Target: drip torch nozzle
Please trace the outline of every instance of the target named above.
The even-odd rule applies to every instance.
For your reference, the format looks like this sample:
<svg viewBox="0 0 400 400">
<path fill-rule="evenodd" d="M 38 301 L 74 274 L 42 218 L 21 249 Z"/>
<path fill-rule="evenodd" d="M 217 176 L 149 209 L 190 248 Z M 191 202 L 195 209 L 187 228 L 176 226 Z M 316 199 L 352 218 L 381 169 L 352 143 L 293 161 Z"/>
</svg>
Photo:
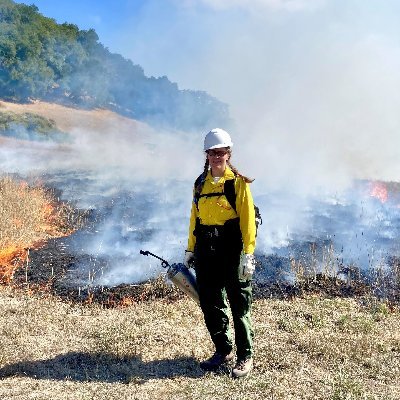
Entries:
<svg viewBox="0 0 400 400">
<path fill-rule="evenodd" d="M 147 256 L 150 255 L 160 260 L 161 260 L 161 266 L 164 268 L 166 268 L 170 266 L 168 262 L 160 257 L 151 252 L 147 251 L 140 250 L 140 254 Z"/>
</svg>

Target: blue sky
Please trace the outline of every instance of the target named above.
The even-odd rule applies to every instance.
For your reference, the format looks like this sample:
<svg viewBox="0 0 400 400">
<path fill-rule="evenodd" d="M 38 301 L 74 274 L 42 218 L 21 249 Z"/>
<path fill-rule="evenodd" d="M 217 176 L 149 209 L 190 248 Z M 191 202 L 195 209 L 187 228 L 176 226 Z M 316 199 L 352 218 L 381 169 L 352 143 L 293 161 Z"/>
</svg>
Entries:
<svg viewBox="0 0 400 400">
<path fill-rule="evenodd" d="M 205 90 L 228 104 L 237 125 L 235 131 L 236 139 L 250 154 L 256 143 L 265 145 L 263 161 L 267 168 L 274 168 L 277 180 L 296 176 L 294 184 L 303 184 L 311 177 L 323 179 L 335 169 L 338 182 L 345 176 L 381 178 L 399 180 L 400 172 L 397 150 L 400 145 L 400 90 L 400 2 L 396 0 L 116 0 L 71 0 L 67 1 L 33 0 L 41 13 L 60 22 L 76 23 L 81 29 L 94 28 L 104 46 L 142 66 L 147 76 L 166 76 L 182 88 Z M 251 171 L 255 162 L 246 165 Z"/>
</svg>

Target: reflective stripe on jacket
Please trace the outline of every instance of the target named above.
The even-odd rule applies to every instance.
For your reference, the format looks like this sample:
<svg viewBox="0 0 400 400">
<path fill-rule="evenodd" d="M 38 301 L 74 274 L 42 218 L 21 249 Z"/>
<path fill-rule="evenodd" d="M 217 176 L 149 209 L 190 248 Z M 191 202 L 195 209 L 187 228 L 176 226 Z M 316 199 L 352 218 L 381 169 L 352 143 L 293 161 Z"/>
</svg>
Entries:
<svg viewBox="0 0 400 400">
<path fill-rule="evenodd" d="M 209 197 L 202 197 L 199 199 L 198 206 L 193 202 L 191 211 L 188 244 L 187 251 L 194 251 L 196 239 L 193 233 L 196 223 L 197 216 L 199 217 L 200 223 L 204 225 L 222 225 L 228 220 L 239 217 L 243 244 L 243 251 L 248 254 L 254 254 L 256 231 L 254 205 L 252 196 L 249 185 L 241 178 L 235 176 L 231 169 L 227 166 L 223 175 L 216 184 L 209 170 L 201 194 L 216 193 L 222 193 L 224 190 L 224 181 L 231 179 L 235 179 L 236 206 L 236 211 L 232 208 L 224 195 Z"/>
</svg>

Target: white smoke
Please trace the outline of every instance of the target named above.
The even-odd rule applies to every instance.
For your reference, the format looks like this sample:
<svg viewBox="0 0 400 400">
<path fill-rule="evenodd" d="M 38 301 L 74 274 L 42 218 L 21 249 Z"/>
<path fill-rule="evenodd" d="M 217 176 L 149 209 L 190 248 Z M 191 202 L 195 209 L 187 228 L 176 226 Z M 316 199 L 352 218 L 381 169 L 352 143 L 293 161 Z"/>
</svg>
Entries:
<svg viewBox="0 0 400 400">
<path fill-rule="evenodd" d="M 398 254 L 397 245 L 386 243 L 383 237 L 396 235 L 398 216 L 397 208 L 386 207 L 368 198 L 370 194 L 351 190 L 355 181 L 363 179 L 400 180 L 400 163 L 396 152 L 400 144 L 398 110 L 400 106 L 398 87 L 400 78 L 400 48 L 397 40 L 398 28 L 390 16 L 394 3 L 373 10 L 365 3 L 357 2 L 337 3 L 330 1 L 321 2 L 245 1 L 187 2 L 191 7 L 190 12 L 179 12 L 181 26 L 195 26 L 202 21 L 206 28 L 190 57 L 180 58 L 180 49 L 173 52 L 168 43 L 176 43 L 178 32 L 167 33 L 168 41 L 156 42 L 158 54 L 164 54 L 164 48 L 168 49 L 170 76 L 186 86 L 203 88 L 229 104 L 236 124 L 230 128 L 234 143 L 233 163 L 244 173 L 257 179 L 251 186 L 265 223 L 260 230 L 257 247 L 259 252 L 269 254 L 290 245 L 295 240 L 334 239 L 337 251 L 346 263 L 354 263 L 366 268 L 380 263 L 385 254 Z M 380 214 L 381 206 L 384 217 L 372 219 L 373 212 L 366 214 L 366 209 Z M 376 14 L 386 17 L 387 24 L 376 22 Z M 337 204 L 335 210 L 330 209 L 331 199 Z M 325 226 L 315 226 L 319 220 L 325 221 Z"/>
<path fill-rule="evenodd" d="M 202 152 L 187 141 L 187 133 L 153 129 L 140 123 L 135 130 L 114 123 L 113 127 L 95 131 L 73 128 L 70 133 L 71 143 L 58 144 L 50 142 L 44 143 L 6 139 L 0 149 L 0 168 L 3 172 L 16 174 L 36 181 L 39 177 L 44 183 L 62 190 L 62 199 L 73 202 L 77 207 L 95 211 L 98 220 L 89 232 L 84 230 L 67 239 L 69 249 L 85 261 L 81 273 L 76 273 L 77 283 L 84 284 L 89 279 L 96 283 L 107 285 L 142 281 L 160 272 L 160 261 L 139 255 L 141 249 L 148 250 L 159 255 L 170 262 L 181 262 L 187 242 L 188 221 L 191 204 L 193 177 L 198 174 L 204 161 Z"/>
<path fill-rule="evenodd" d="M 332 1 L 235 0 L 229 1 L 188 0 L 184 2 L 165 2 L 161 10 L 151 1 L 141 8 L 140 26 L 121 32 L 121 41 L 118 45 L 123 53 L 137 60 L 152 75 L 166 75 L 182 87 L 203 89 L 229 104 L 236 125 L 231 130 L 235 145 L 235 161 L 245 172 L 257 178 L 257 186 L 262 180 L 264 189 L 288 187 L 302 193 L 313 192 L 323 186 L 343 188 L 355 179 L 364 178 L 398 180 L 400 167 L 395 150 L 399 144 L 397 111 L 400 104 L 398 91 L 400 54 L 398 25 L 391 15 L 397 10 L 394 1 L 373 8 L 366 2 L 350 1 L 345 3 Z M 155 22 L 164 20 L 166 14 L 169 21 L 179 21 L 172 30 Z M 128 43 L 123 37 L 134 37 Z"/>
<path fill-rule="evenodd" d="M 259 232 L 257 250 L 269 254 L 291 245 L 295 240 L 335 237 L 345 261 L 366 264 L 364 256 L 381 245 L 385 236 L 393 236 L 398 230 L 391 222 L 398 217 L 397 209 L 383 206 L 381 218 L 372 218 L 381 205 L 368 200 L 368 194 L 352 191 L 353 181 L 363 179 L 400 180 L 400 162 L 397 154 L 400 143 L 398 110 L 400 106 L 399 82 L 400 78 L 400 51 L 397 22 L 390 18 L 394 2 L 372 9 L 368 2 L 303 1 L 266 0 L 262 1 L 187 0 L 183 2 L 146 2 L 141 11 L 140 22 L 120 32 L 117 51 L 143 66 L 148 75 L 167 76 L 182 88 L 201 89 L 229 104 L 235 123 L 229 129 L 234 141 L 233 164 L 245 174 L 255 178 L 252 189 L 263 216 L 264 223 Z M 108 136 L 100 137 L 97 132 L 73 131 L 76 145 L 70 153 L 58 157 L 50 151 L 48 159 L 28 154 L 26 149 L 19 149 L 10 157 L 8 152 L 2 157 L 0 167 L 11 169 L 80 169 L 92 171 L 85 205 L 96 207 L 97 196 L 89 194 L 97 191 L 108 197 L 118 196 L 122 189 L 132 192 L 132 201 L 147 198 L 146 215 L 146 220 L 141 222 L 129 217 L 120 225 L 120 208 L 112 208 L 113 219 L 106 220 L 84 251 L 109 255 L 118 254 L 111 275 L 104 277 L 111 282 L 135 281 L 148 266 L 148 261 L 136 255 L 141 244 L 167 258 L 178 262 L 186 245 L 192 183 L 203 167 L 202 144 L 203 131 L 193 136 L 178 132 L 144 131 L 134 135 L 116 125 Z M 153 232 L 146 241 L 137 241 L 135 235 L 139 230 Z M 73 197 L 83 196 L 70 188 Z"/>
<path fill-rule="evenodd" d="M 396 159 L 396 149 L 400 139 L 397 133 L 400 127 L 400 121 L 395 117 L 400 101 L 399 93 L 392 88 L 398 87 L 400 76 L 396 71 L 399 66 L 400 58 L 399 48 L 384 48 L 381 38 L 372 37 L 349 48 L 347 45 L 338 49 L 333 49 L 334 57 L 324 51 L 325 61 L 299 72 L 299 77 L 286 77 L 280 83 L 282 87 L 272 103 L 263 111 L 262 93 L 260 93 L 249 122 L 244 126 L 239 119 L 238 128 L 242 132 L 245 128 L 254 133 L 249 140 L 244 140 L 247 152 L 251 152 L 255 142 L 265 143 L 266 155 L 259 155 L 260 164 L 263 159 L 266 171 L 274 170 L 274 177 L 267 173 L 266 181 L 275 185 L 284 182 L 286 177 L 292 176 L 297 182 L 289 182 L 304 190 L 310 188 L 329 185 L 336 187 L 343 182 L 364 178 L 391 180 L 399 179 L 400 164 Z M 268 98 L 267 88 L 263 94 Z"/>
</svg>

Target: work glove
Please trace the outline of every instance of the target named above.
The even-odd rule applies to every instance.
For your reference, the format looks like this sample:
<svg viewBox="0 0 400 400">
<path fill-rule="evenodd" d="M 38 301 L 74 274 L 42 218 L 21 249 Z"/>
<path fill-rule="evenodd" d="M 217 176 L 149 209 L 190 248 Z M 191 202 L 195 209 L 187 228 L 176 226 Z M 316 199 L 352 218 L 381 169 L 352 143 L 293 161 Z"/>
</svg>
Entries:
<svg viewBox="0 0 400 400">
<path fill-rule="evenodd" d="M 249 280 L 251 279 L 255 269 L 255 259 L 253 254 L 247 254 L 243 253 L 241 256 L 240 264 L 239 269 L 239 279 L 244 280 Z"/>
<path fill-rule="evenodd" d="M 184 265 L 188 268 L 190 268 L 194 266 L 195 258 L 195 256 L 193 252 L 186 250 L 185 252 Z"/>
</svg>

